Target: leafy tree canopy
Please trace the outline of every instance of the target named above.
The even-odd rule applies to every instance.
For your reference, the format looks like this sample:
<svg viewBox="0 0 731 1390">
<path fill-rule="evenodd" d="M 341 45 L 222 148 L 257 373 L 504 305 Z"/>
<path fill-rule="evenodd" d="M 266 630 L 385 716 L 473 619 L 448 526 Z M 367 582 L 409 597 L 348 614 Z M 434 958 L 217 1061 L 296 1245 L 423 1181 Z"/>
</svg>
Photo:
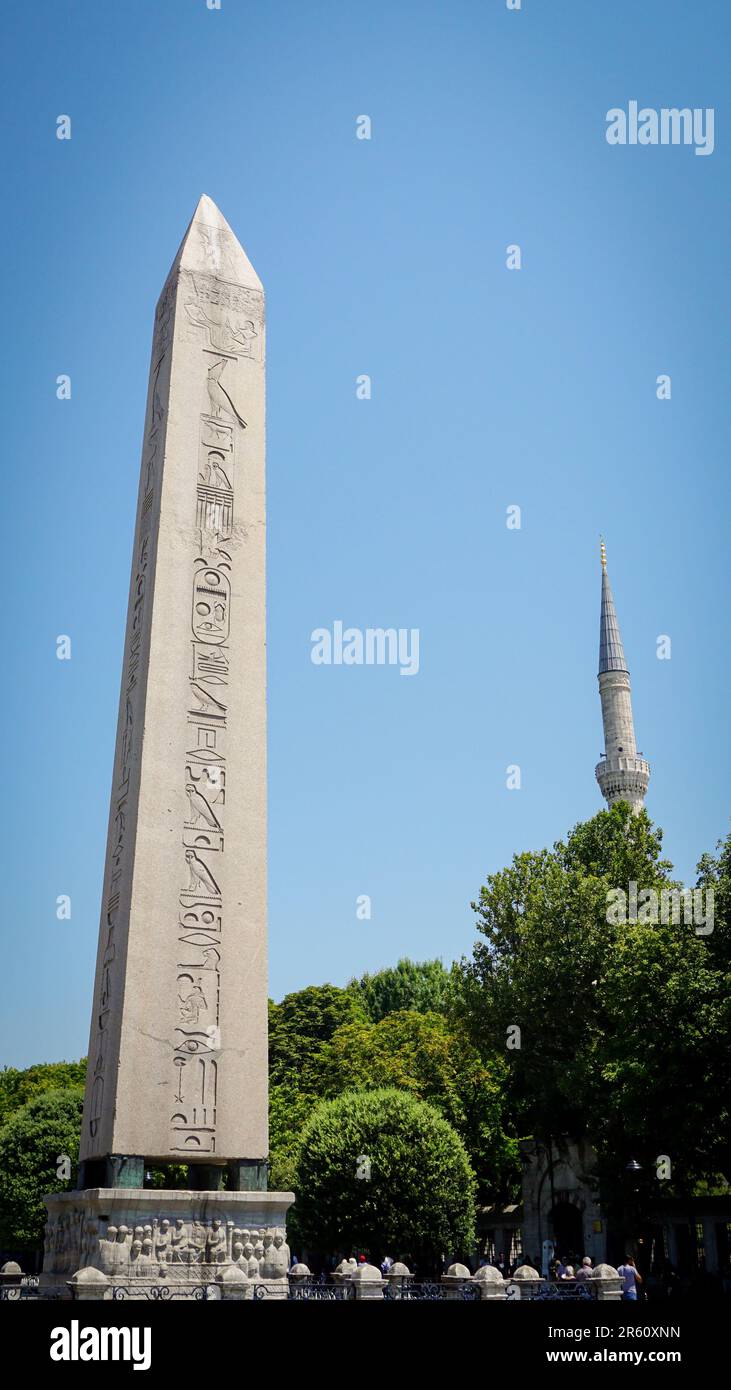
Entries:
<svg viewBox="0 0 731 1390">
<path fill-rule="evenodd" d="M 390 1014 L 377 1023 L 359 1021 L 341 1026 L 322 1052 L 312 1073 L 312 1083 L 318 1096 L 333 1097 L 346 1090 L 397 1087 L 433 1105 L 461 1136 L 478 1177 L 480 1199 L 510 1198 L 520 1180 L 516 1141 L 505 1136 L 505 1090 L 509 1068 L 503 1058 L 483 1060 L 468 1038 L 440 1014 L 404 1010 Z"/>
<path fill-rule="evenodd" d="M 41 1245 L 46 1215 L 42 1195 L 73 1188 L 76 1175 L 84 1087 L 72 1086 L 64 1089 L 44 1091 L 15 1111 L 0 1129 L 0 1243 L 8 1249 L 32 1248 Z M 71 1178 L 65 1179 L 58 1177 L 59 1162 L 65 1156 L 71 1160 Z"/>
<path fill-rule="evenodd" d="M 450 975 L 439 959 L 418 963 L 402 957 L 395 966 L 383 969 L 373 974 L 366 973 L 359 979 L 352 979 L 348 989 L 360 999 L 370 1022 L 378 1023 L 389 1014 L 406 1010 L 427 1013 L 445 1012 L 448 1003 Z"/>
<path fill-rule="evenodd" d="M 270 1079 L 273 1083 L 288 1082 L 302 1073 L 302 1069 L 330 1039 L 340 1025 L 363 1016 L 362 1006 L 350 991 L 328 984 L 312 986 L 288 995 L 279 1004 L 269 1001 L 269 1065 Z"/>
<path fill-rule="evenodd" d="M 397 1258 L 435 1262 L 442 1256 L 462 1255 L 472 1247 L 474 1231 L 474 1178 L 460 1137 L 434 1108 L 400 1090 L 388 1088 L 364 1092 L 348 1092 L 317 1107 L 303 1131 L 297 1153 L 296 1176 L 297 1203 L 294 1212 L 297 1235 L 310 1249 L 362 1251 L 377 1260 L 386 1252 Z"/>
<path fill-rule="evenodd" d="M 71 1086 L 84 1085 L 86 1073 L 86 1059 L 74 1062 L 39 1063 L 23 1070 L 7 1066 L 0 1070 L 0 1127 L 4 1124 L 11 1114 L 37 1095 L 45 1091 L 65 1088 Z"/>
<path fill-rule="evenodd" d="M 689 1185 L 727 1160 L 728 1110 L 719 1097 L 728 1055 L 728 995 L 717 961 L 724 937 L 698 935 L 689 922 L 621 921 L 609 911 L 615 890 L 672 888 L 671 865 L 661 858 L 661 835 L 644 812 L 636 816 L 622 802 L 581 825 L 552 849 L 516 855 L 509 867 L 489 877 L 475 906 L 479 936 L 471 961 L 462 965 L 463 993 L 455 1005 L 478 1048 L 488 1055 L 499 1050 L 510 1064 L 510 1104 L 517 1129 L 542 1136 L 589 1133 L 597 1146 L 606 1189 L 634 1153 L 650 1172 L 659 1153 L 670 1155 L 679 1185 Z M 701 860 L 700 876 L 717 883 L 721 900 L 728 888 L 729 842 L 718 857 Z"/>
</svg>

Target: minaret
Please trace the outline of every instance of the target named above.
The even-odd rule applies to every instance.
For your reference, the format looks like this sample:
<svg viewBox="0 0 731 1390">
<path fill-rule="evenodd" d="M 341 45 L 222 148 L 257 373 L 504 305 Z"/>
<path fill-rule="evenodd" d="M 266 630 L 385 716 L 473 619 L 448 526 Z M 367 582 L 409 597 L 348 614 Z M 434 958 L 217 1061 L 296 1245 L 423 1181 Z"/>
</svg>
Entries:
<svg viewBox="0 0 731 1390">
<path fill-rule="evenodd" d="M 627 801 L 635 812 L 642 810 L 650 776 L 649 763 L 637 752 L 632 711 L 630 680 L 607 570 L 605 545 L 602 539 L 600 548 L 602 572 L 599 667 L 598 676 L 606 752 L 596 767 L 596 778 L 609 807 L 619 801 Z"/>
</svg>

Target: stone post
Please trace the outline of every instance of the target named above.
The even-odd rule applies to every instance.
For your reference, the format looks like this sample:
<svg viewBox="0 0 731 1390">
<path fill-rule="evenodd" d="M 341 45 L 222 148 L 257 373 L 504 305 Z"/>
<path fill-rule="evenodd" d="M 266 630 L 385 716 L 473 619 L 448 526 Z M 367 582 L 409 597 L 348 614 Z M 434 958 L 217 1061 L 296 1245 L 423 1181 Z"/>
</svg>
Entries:
<svg viewBox="0 0 731 1390">
<path fill-rule="evenodd" d="M 356 1300 L 378 1299 L 383 1300 L 386 1281 L 377 1267 L 369 1264 L 361 1264 L 352 1272 L 351 1280 Z"/>
<path fill-rule="evenodd" d="M 221 1273 L 217 1275 L 217 1282 L 220 1287 L 222 1300 L 245 1300 L 250 1294 L 249 1281 L 242 1269 L 234 1264 L 223 1269 Z"/>
<path fill-rule="evenodd" d="M 338 1287 L 349 1285 L 354 1271 L 357 1267 L 357 1263 L 353 1257 L 342 1259 L 333 1272 L 332 1277 L 334 1284 Z"/>
<path fill-rule="evenodd" d="M 591 1277 L 596 1286 L 596 1296 L 598 1301 L 617 1301 L 621 1299 L 622 1281 L 617 1269 L 607 1264 L 601 1264 L 596 1267 Z"/>
<path fill-rule="evenodd" d="M 539 1292 L 544 1282 L 539 1272 L 529 1265 L 521 1265 L 514 1273 L 508 1282 L 517 1284 L 520 1289 L 521 1298 L 531 1299 Z"/>
<path fill-rule="evenodd" d="M 108 1277 L 96 1268 L 87 1267 L 76 1272 L 69 1282 L 73 1298 L 77 1300 L 98 1300 L 110 1297 L 110 1289 Z"/>
<path fill-rule="evenodd" d="M 385 1276 L 390 1293 L 390 1297 L 394 1299 L 403 1299 L 408 1298 L 410 1285 L 415 1277 L 402 1262 L 395 1262 L 388 1271 Z"/>
<path fill-rule="evenodd" d="M 305 1284 L 311 1279 L 311 1272 L 305 1263 L 294 1263 L 289 1271 L 288 1277 L 290 1290 L 295 1298 L 302 1298 Z"/>
<path fill-rule="evenodd" d="M 441 1283 L 445 1290 L 445 1298 L 448 1301 L 456 1300 L 463 1301 L 464 1290 L 468 1287 L 472 1277 L 468 1267 L 460 1263 L 454 1263 L 449 1268 L 446 1274 L 441 1276 Z"/>
<path fill-rule="evenodd" d="M 488 1299 L 494 1299 L 505 1300 L 506 1294 L 506 1282 L 496 1267 L 490 1265 L 480 1266 L 473 1277 L 473 1283 L 479 1287 L 481 1300 Z"/>
<path fill-rule="evenodd" d="M 8 1261 L 0 1269 L 0 1288 L 6 1291 L 5 1297 L 9 1301 L 17 1301 L 20 1297 L 20 1287 L 22 1276 L 21 1266 L 13 1261 Z"/>
<path fill-rule="evenodd" d="M 289 1293 L 289 1284 L 288 1279 L 285 1275 L 283 1278 L 273 1279 L 261 1278 L 260 1283 L 261 1292 L 258 1297 L 268 1300 L 287 1300 Z"/>
</svg>

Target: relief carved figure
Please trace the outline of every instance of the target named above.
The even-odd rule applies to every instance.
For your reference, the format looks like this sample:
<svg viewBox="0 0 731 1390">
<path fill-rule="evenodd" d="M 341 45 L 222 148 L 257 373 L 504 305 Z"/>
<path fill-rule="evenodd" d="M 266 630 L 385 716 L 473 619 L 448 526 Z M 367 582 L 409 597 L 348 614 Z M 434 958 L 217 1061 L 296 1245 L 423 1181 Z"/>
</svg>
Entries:
<svg viewBox="0 0 731 1390">
<path fill-rule="evenodd" d="M 208 827 L 220 829 L 220 823 L 205 797 L 196 788 L 192 783 L 186 783 L 186 793 L 189 803 L 189 823 L 195 827 L 202 819 Z"/>
<path fill-rule="evenodd" d="M 261 1276 L 266 1281 L 274 1281 L 286 1278 L 288 1270 L 288 1252 L 281 1232 L 277 1231 L 273 1237 L 269 1232 L 265 1241 L 263 1257 L 261 1267 Z"/>
<path fill-rule="evenodd" d="M 225 1263 L 228 1259 L 226 1244 L 226 1231 L 220 1218 L 214 1218 L 207 1232 L 205 1250 L 205 1259 L 208 1264 Z"/>
<path fill-rule="evenodd" d="M 125 1284 L 131 1280 L 156 1281 L 162 1280 L 215 1279 L 213 1268 L 235 1264 L 252 1284 L 262 1282 L 286 1289 L 290 1257 L 284 1231 L 279 1228 L 241 1229 L 231 1220 L 215 1217 L 207 1221 L 155 1216 L 149 1224 L 131 1226 L 121 1222 L 108 1224 L 102 1236 L 97 1218 L 84 1219 L 81 1209 L 50 1217 L 46 1243 L 45 1273 L 70 1274 L 80 1267 L 97 1267 L 114 1283 Z"/>
<path fill-rule="evenodd" d="M 205 309 L 193 299 L 189 299 L 184 306 L 188 321 L 193 325 L 204 330 L 204 340 L 208 342 L 212 348 L 220 352 L 252 357 L 256 355 L 256 341 L 260 335 L 253 319 L 236 317 L 227 309 L 221 309 L 215 306 Z"/>
<path fill-rule="evenodd" d="M 210 450 L 199 478 L 206 486 L 227 491 L 231 491 L 231 484 L 227 475 L 224 470 L 224 455 L 216 450 Z"/>
<path fill-rule="evenodd" d="M 220 896 L 220 890 L 213 876 L 200 858 L 193 851 L 189 850 L 185 852 L 185 858 L 189 871 L 189 892 L 201 890 L 212 895 Z"/>
<path fill-rule="evenodd" d="M 246 428 L 246 422 L 239 413 L 221 379 L 230 358 L 222 357 L 214 361 L 207 371 L 207 389 L 210 407 L 210 413 L 214 420 L 227 419 L 232 415 L 242 428 Z"/>
<path fill-rule="evenodd" d="M 221 280 L 217 275 L 195 270 L 182 272 L 190 303 L 196 301 L 213 306 L 211 312 L 218 316 L 221 310 L 231 310 L 238 314 L 249 316 L 258 324 L 262 324 L 264 311 L 263 294 L 260 290 Z"/>
<path fill-rule="evenodd" d="M 186 997 L 179 996 L 181 1022 L 196 1024 L 198 1023 L 201 1011 L 207 1009 L 207 1002 L 199 978 Z"/>
<path fill-rule="evenodd" d="M 191 695 L 197 706 L 195 713 L 203 713 L 212 718 L 221 720 L 225 718 L 227 706 L 215 697 L 200 684 L 191 681 Z"/>
<path fill-rule="evenodd" d="M 169 1256 L 170 1263 L 179 1264 L 187 1263 L 188 1237 L 187 1229 L 182 1219 L 177 1219 L 175 1223 L 175 1228 L 170 1237 Z"/>
<path fill-rule="evenodd" d="M 156 1219 L 154 1225 L 154 1252 L 156 1260 L 161 1264 L 167 1264 L 171 1262 L 172 1256 L 172 1232 L 171 1223 L 168 1218 L 163 1218 L 158 1226 Z"/>
</svg>

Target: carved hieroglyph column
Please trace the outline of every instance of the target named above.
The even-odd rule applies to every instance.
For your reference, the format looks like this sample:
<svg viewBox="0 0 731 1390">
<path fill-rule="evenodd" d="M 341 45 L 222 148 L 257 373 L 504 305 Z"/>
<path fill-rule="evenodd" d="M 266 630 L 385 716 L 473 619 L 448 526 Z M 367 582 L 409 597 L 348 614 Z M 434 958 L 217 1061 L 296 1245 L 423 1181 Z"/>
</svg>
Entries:
<svg viewBox="0 0 731 1390">
<path fill-rule="evenodd" d="M 245 1169 L 260 1170 L 268 1152 L 266 919 L 264 294 L 255 270 L 215 204 L 202 197 L 163 289 L 156 311 L 129 599 L 81 1148 L 87 1179 L 105 1159 L 107 1185 L 129 1163 L 128 1185 L 141 1186 L 141 1159 L 238 1166 L 246 1187 Z"/>
</svg>

